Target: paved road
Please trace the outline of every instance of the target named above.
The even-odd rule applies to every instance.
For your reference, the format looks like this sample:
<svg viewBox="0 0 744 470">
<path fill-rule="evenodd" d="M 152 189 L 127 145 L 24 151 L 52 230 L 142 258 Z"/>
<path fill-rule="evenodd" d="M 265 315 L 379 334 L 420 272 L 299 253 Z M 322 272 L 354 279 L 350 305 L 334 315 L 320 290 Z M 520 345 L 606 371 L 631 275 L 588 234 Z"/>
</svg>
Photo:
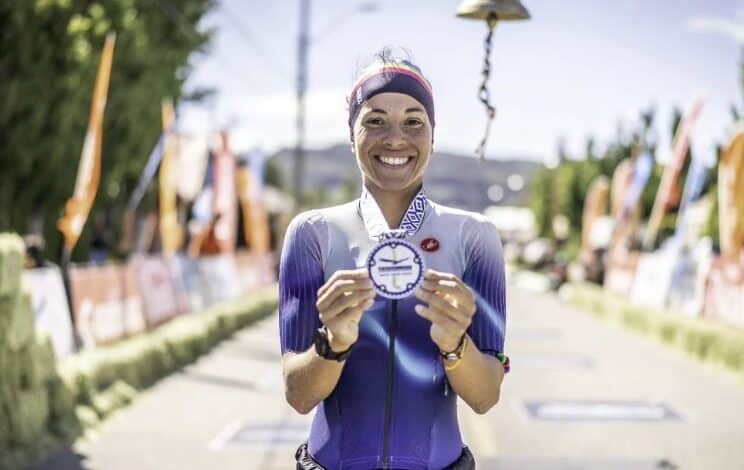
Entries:
<svg viewBox="0 0 744 470">
<path fill-rule="evenodd" d="M 744 382 L 726 371 L 702 364 L 655 341 L 601 321 L 560 303 L 554 296 L 522 290 L 512 285 L 509 292 L 507 348 L 512 358 L 513 370 L 503 385 L 501 402 L 486 416 L 476 416 L 461 403 L 461 423 L 465 437 L 478 458 L 478 469 L 574 470 L 595 469 L 744 469 Z M 163 381 L 101 427 L 94 439 L 77 447 L 77 454 L 63 456 L 41 468 L 106 470 L 231 469 L 293 470 L 291 455 L 296 444 L 305 438 L 310 417 L 297 415 L 283 400 L 275 316 L 247 329 L 186 370 Z"/>
</svg>

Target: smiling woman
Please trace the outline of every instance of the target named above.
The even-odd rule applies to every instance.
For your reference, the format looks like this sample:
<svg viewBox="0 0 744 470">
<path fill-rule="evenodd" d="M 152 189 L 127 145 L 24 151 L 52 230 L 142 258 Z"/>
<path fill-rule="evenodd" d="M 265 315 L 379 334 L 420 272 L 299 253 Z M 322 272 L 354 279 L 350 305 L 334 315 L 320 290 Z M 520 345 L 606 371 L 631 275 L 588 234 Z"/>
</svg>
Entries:
<svg viewBox="0 0 744 470">
<path fill-rule="evenodd" d="M 287 402 L 302 414 L 317 409 L 308 441 L 296 452 L 297 469 L 474 469 L 474 458 L 461 439 L 456 410 L 458 395 L 478 413 L 485 413 L 497 403 L 508 361 L 503 352 L 505 325 L 504 267 L 499 236 L 494 226 L 481 215 L 442 206 L 429 200 L 423 192 L 423 179 L 432 154 L 434 115 L 432 88 L 417 66 L 384 53 L 362 73 L 348 95 L 351 145 L 361 173 L 363 188 L 361 198 L 344 205 L 300 213 L 288 228 L 280 266 L 280 331 Z M 393 279 L 412 269 L 409 259 L 396 257 L 395 246 L 408 245 L 413 257 L 427 267 L 421 287 L 390 296 L 377 294 L 366 260 L 383 246 L 390 248 L 375 260 L 388 264 L 378 269 Z"/>
</svg>

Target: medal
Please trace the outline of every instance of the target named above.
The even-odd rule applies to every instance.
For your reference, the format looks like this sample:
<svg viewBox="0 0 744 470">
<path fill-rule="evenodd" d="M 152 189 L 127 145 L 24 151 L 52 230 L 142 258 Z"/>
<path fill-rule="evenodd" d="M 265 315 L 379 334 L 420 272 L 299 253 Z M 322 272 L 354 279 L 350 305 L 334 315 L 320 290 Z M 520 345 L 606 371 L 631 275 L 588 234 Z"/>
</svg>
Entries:
<svg viewBox="0 0 744 470">
<path fill-rule="evenodd" d="M 391 238 L 382 241 L 372 249 L 367 259 L 367 267 L 369 276 L 373 283 L 377 293 L 383 297 L 391 299 L 400 299 L 409 296 L 423 281 L 425 267 L 421 254 L 415 246 L 399 238 Z"/>
</svg>

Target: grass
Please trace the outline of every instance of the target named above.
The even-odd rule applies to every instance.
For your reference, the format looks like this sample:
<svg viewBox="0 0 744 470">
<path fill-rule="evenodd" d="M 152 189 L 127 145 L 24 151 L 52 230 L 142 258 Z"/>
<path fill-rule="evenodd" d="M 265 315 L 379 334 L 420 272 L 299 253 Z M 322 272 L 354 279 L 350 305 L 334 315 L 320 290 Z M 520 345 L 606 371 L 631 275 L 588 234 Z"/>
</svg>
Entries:
<svg viewBox="0 0 744 470">
<path fill-rule="evenodd" d="M 720 365 L 734 372 L 744 379 L 744 331 L 728 326 L 707 321 L 700 318 L 690 318 L 676 312 L 652 309 L 631 304 L 626 298 L 607 291 L 596 285 L 585 283 L 575 283 L 570 285 L 572 291 L 570 299 L 573 304 L 597 316 L 616 322 L 636 331 L 658 338 L 663 342 L 683 350 L 698 359 Z"/>
</svg>

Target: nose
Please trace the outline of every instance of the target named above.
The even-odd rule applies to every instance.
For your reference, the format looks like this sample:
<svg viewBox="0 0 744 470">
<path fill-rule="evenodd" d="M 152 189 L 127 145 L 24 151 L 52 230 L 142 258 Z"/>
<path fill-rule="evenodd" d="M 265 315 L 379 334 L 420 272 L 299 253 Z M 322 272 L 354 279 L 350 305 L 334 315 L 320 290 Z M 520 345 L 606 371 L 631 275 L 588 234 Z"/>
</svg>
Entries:
<svg viewBox="0 0 744 470">
<path fill-rule="evenodd" d="M 384 144 L 389 148 L 394 149 L 403 147 L 406 143 L 405 135 L 400 127 L 393 125 L 389 129 L 384 138 Z"/>
</svg>

